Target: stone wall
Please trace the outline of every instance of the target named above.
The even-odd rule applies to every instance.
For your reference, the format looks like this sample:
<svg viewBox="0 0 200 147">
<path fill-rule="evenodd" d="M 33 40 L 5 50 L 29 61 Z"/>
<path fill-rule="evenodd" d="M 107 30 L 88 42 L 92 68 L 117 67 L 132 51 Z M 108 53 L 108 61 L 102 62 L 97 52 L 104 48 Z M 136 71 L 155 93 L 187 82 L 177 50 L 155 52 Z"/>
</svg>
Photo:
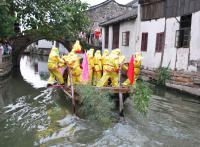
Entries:
<svg viewBox="0 0 200 147">
<path fill-rule="evenodd" d="M 194 95 L 200 96 L 200 73 L 198 72 L 192 72 L 174 71 L 170 71 L 171 78 L 168 81 L 167 79 L 166 86 L 168 87 L 180 90 Z M 150 81 L 157 80 L 158 75 L 156 71 L 157 70 L 149 69 L 142 69 L 141 74 L 141 78 L 145 80 Z"/>
<path fill-rule="evenodd" d="M 126 10 L 131 9 L 131 7 L 128 7 L 124 5 L 119 4 L 116 2 L 112 0 L 109 0 L 111 1 L 107 3 L 98 7 L 98 4 L 95 8 L 95 6 L 91 7 L 88 11 L 88 15 L 92 22 L 91 23 L 91 28 L 93 31 L 97 28 L 99 28 L 99 23 L 102 22 L 103 22 L 113 17 L 119 16 L 121 14 L 125 13 Z"/>
<path fill-rule="evenodd" d="M 10 55 L 5 55 L 7 56 L 3 56 L 2 59 L 2 63 L 0 65 L 0 77 L 6 76 L 7 75 L 11 72 L 12 68 L 12 59 Z"/>
</svg>

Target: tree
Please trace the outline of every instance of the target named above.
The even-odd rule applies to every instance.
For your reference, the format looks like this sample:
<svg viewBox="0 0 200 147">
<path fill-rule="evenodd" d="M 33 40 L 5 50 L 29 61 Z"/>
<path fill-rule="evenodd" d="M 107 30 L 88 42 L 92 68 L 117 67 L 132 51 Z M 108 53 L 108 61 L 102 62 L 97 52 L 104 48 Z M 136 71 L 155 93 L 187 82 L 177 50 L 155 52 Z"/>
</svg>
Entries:
<svg viewBox="0 0 200 147">
<path fill-rule="evenodd" d="M 5 34 L 0 36 L 0 38 L 4 38 L 13 36 L 14 32 L 13 27 L 14 23 L 18 23 L 21 25 L 22 29 L 21 35 L 31 34 L 32 35 L 38 35 L 43 36 L 50 40 L 68 40 L 77 37 L 78 33 L 82 31 L 85 31 L 89 23 L 86 13 L 86 9 L 88 8 L 88 4 L 84 3 L 79 0 L 3 0 L 0 4 L 0 11 L 3 12 L 0 16 L 0 24 L 6 19 L 5 23 L 2 24 L 1 28 L 5 28 L 2 30 L 4 31 L 0 30 L 0 34 Z"/>
<path fill-rule="evenodd" d="M 11 15 L 10 14 L 10 8 L 11 8 L 9 3 L 8 3 L 4 0 L 2 0 L 0 3 L 0 41 L 5 40 L 3 39 L 8 39 L 10 37 L 14 35 L 13 26 L 13 25 L 15 21 L 15 17 Z"/>
</svg>

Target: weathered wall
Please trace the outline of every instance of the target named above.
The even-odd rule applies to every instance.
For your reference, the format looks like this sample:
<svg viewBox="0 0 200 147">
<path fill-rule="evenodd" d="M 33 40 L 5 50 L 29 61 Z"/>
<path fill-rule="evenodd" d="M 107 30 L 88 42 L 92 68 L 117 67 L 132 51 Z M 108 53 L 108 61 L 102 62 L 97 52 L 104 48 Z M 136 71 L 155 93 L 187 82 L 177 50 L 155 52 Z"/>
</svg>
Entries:
<svg viewBox="0 0 200 147">
<path fill-rule="evenodd" d="M 148 39 L 147 50 L 146 52 L 142 52 L 142 54 L 144 58 L 142 62 L 144 67 L 147 68 L 155 68 L 159 67 L 161 60 L 161 53 L 155 52 L 156 42 L 156 34 L 162 32 L 164 32 L 165 20 L 163 17 L 162 19 L 147 21 L 145 21 L 141 22 L 140 39 L 139 41 L 140 45 L 139 45 L 141 50 L 141 47 L 142 33 L 148 33 Z"/>
<path fill-rule="evenodd" d="M 190 44 L 190 48 L 189 65 L 188 70 L 191 71 L 200 71 L 200 10 L 199 12 L 193 13 L 192 17 L 192 21 L 191 32 L 192 36 Z"/>
<path fill-rule="evenodd" d="M 134 20 L 130 20 L 132 21 L 127 21 L 120 24 L 120 28 L 119 43 L 119 47 L 121 50 L 122 54 L 126 56 L 126 61 L 129 61 L 131 56 L 132 55 L 133 55 L 135 51 L 136 37 L 136 21 Z M 127 32 L 128 31 L 130 32 L 129 41 L 129 46 L 123 46 L 122 43 L 122 34 L 123 32 Z"/>
<path fill-rule="evenodd" d="M 148 32 L 148 39 L 147 52 L 142 52 L 143 58 L 144 56 L 142 63 L 144 67 L 150 69 L 159 67 L 161 61 L 162 53 L 155 52 L 156 40 L 156 33 L 164 32 L 165 28 L 165 21 L 166 23 L 166 35 L 164 47 L 164 50 L 162 66 L 165 67 L 169 66 L 170 70 L 191 71 L 200 71 L 200 32 L 200 11 L 192 14 L 191 38 L 190 44 L 190 48 L 175 48 L 175 41 L 176 31 L 179 30 L 179 25 L 180 17 L 174 17 L 165 19 L 165 18 L 155 20 L 147 21 L 140 21 L 140 13 L 138 13 L 138 17 L 136 20 L 123 22 L 120 25 L 120 30 L 119 47 L 124 55 L 126 55 L 128 61 L 130 57 L 135 51 L 140 52 L 141 50 L 141 41 L 143 32 Z M 122 32 L 126 31 L 130 31 L 130 41 L 128 47 L 122 46 Z M 109 48 L 112 48 L 113 33 L 112 26 L 109 26 Z M 104 46 L 105 39 L 103 34 L 103 50 Z M 140 12 L 140 6 L 137 11 Z"/>
<path fill-rule="evenodd" d="M 167 67 L 168 65 L 171 70 L 192 71 L 197 72 L 195 71 L 200 71 L 200 42 L 199 44 L 200 36 L 200 24 L 200 10 L 199 12 L 193 13 L 192 18 L 191 35 L 190 48 L 176 48 L 175 45 L 175 39 L 176 31 L 179 30 L 179 25 L 180 17 L 172 18 L 170 18 L 166 19 L 166 35 L 164 47 L 163 63 L 162 64 L 163 67 Z M 165 24 L 165 20 L 164 18 L 162 19 L 141 22 L 140 41 L 140 47 L 141 45 L 141 36 L 142 32 L 148 32 L 148 41 L 147 52 L 142 52 L 143 56 L 144 56 L 143 63 L 144 67 L 147 68 L 157 68 L 159 65 L 161 61 L 161 53 L 156 53 L 155 51 L 156 37 L 156 33 L 158 33 L 164 31 Z"/>
<path fill-rule="evenodd" d="M 2 58 L 2 63 L 0 65 L 0 77 L 3 77 L 7 75 L 11 72 L 12 68 L 12 57 L 9 55 L 4 55 Z"/>
<path fill-rule="evenodd" d="M 167 67 L 169 64 L 169 68 L 173 70 L 174 68 L 175 70 L 176 57 L 177 49 L 175 47 L 175 36 L 176 30 L 180 29 L 179 28 L 179 24 L 178 21 L 176 21 L 181 19 L 179 18 L 181 17 L 177 18 L 177 20 L 175 18 L 167 19 L 166 22 L 166 35 L 164 49 L 163 61 L 162 66 Z"/>
<path fill-rule="evenodd" d="M 95 29 L 99 29 L 99 23 L 105 21 L 110 18 L 118 16 L 121 14 L 123 14 L 127 9 L 131 9 L 130 7 L 124 6 L 117 3 L 113 1 L 112 1 L 108 3 L 99 7 L 90 9 L 88 11 L 88 15 L 92 22 L 92 26 L 91 27 L 94 32 Z"/>
<path fill-rule="evenodd" d="M 192 16 L 191 35 L 190 48 L 175 48 L 175 40 L 176 30 L 180 29 L 179 28 L 179 23 L 180 17 L 177 17 L 177 21 L 175 18 L 168 18 L 166 22 L 166 37 L 164 53 L 163 64 L 165 67 L 170 63 L 170 69 L 174 70 L 193 71 L 200 71 L 200 42 L 199 44 L 200 36 L 200 26 L 200 10 L 199 12 L 193 13 Z"/>
</svg>

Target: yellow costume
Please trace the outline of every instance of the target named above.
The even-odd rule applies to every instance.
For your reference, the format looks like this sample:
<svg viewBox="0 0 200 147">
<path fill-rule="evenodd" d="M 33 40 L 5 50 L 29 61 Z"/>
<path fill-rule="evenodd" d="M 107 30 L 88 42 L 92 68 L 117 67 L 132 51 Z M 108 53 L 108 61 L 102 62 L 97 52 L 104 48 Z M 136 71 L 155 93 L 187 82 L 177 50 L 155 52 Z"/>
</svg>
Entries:
<svg viewBox="0 0 200 147">
<path fill-rule="evenodd" d="M 80 59 L 74 52 L 70 52 L 67 56 L 63 56 L 64 62 L 65 60 L 68 64 L 69 65 L 72 76 L 73 85 L 74 84 L 80 84 L 81 80 L 81 76 L 82 70 L 80 67 Z M 68 76 L 68 84 L 70 84 L 70 80 Z"/>
<path fill-rule="evenodd" d="M 64 84 L 64 80 L 62 75 L 59 69 L 59 64 L 64 64 L 64 62 L 61 58 L 60 60 L 59 51 L 59 49 L 57 48 L 52 48 L 52 49 L 49 56 L 48 63 L 48 68 L 50 75 L 49 79 L 48 80 L 48 85 L 52 85 L 56 80 L 57 79 L 59 83 L 59 84 L 63 85 Z"/>
<path fill-rule="evenodd" d="M 73 85 L 74 84 L 80 84 L 81 82 L 81 77 L 82 69 L 80 67 L 80 59 L 76 53 L 79 53 L 81 51 L 81 47 L 79 41 L 75 41 L 77 42 L 73 45 L 73 48 L 71 52 L 67 55 L 63 56 L 63 60 L 69 65 L 72 76 Z M 70 82 L 70 80 L 68 76 L 68 85 Z"/>
<path fill-rule="evenodd" d="M 119 86 L 118 85 L 118 79 L 119 65 L 122 60 L 122 57 L 120 60 L 120 50 L 118 49 L 114 49 L 116 50 L 113 50 L 109 56 L 105 58 L 103 62 L 104 64 L 103 70 L 104 70 L 103 76 L 97 84 L 97 87 L 101 87 L 105 86 L 105 84 L 109 81 L 107 80 L 111 79 L 111 83 L 113 87 Z"/>
<path fill-rule="evenodd" d="M 106 67 L 104 67 L 107 59 L 108 61 L 109 58 L 109 50 L 107 49 L 105 49 L 103 54 L 102 57 L 101 64 L 102 62 L 103 73 L 107 72 L 103 69 Z M 104 83 L 104 86 L 107 86 L 108 85 L 108 81 Z"/>
<path fill-rule="evenodd" d="M 141 62 L 142 57 L 140 53 L 136 53 L 135 57 L 134 66 L 134 80 L 136 81 L 139 77 L 140 72 Z M 129 86 L 130 84 L 130 82 L 128 78 L 122 85 L 125 86 Z"/>
<path fill-rule="evenodd" d="M 102 56 L 101 58 L 101 54 L 100 50 L 98 50 L 95 52 L 94 61 L 94 69 L 93 73 L 94 71 L 93 76 L 93 85 L 96 85 L 99 80 L 101 79 L 102 75 L 102 65 L 101 60 Z"/>
<path fill-rule="evenodd" d="M 94 49 L 91 49 L 87 51 L 88 62 L 89 70 L 89 83 L 92 84 L 93 76 L 94 60 L 94 55 L 93 57 L 94 51 Z"/>
<path fill-rule="evenodd" d="M 80 42 L 77 40 L 73 46 L 73 47 L 71 52 L 78 53 L 80 53 L 82 48 L 81 47 Z"/>
<path fill-rule="evenodd" d="M 104 60 L 106 60 L 106 56 L 107 58 L 109 54 L 109 50 L 107 49 L 105 49 L 103 54 L 102 57 L 102 66 L 104 66 Z"/>
</svg>

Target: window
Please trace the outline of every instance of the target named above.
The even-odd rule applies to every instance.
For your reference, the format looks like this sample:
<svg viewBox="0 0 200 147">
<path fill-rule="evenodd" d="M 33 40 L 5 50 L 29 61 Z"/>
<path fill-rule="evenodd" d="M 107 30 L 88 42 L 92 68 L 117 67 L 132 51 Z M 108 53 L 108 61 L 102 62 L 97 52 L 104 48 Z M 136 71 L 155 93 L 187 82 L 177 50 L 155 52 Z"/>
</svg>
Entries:
<svg viewBox="0 0 200 147">
<path fill-rule="evenodd" d="M 148 33 L 142 33 L 142 38 L 141 47 L 141 51 L 147 51 L 148 37 Z"/>
<path fill-rule="evenodd" d="M 164 44 L 164 32 L 160 32 L 162 33 L 157 33 L 156 40 L 156 46 L 155 51 L 157 52 L 161 52 L 163 50 Z"/>
<path fill-rule="evenodd" d="M 105 30 L 105 48 L 108 48 L 109 36 L 109 27 L 106 27 Z"/>
<path fill-rule="evenodd" d="M 187 16 L 182 16 L 180 22 L 180 29 L 176 31 L 175 42 L 175 47 L 179 48 L 183 47 L 184 48 L 189 48 L 190 40 L 191 24 L 192 15 L 185 15 Z"/>
<path fill-rule="evenodd" d="M 127 32 L 123 32 L 122 35 L 122 45 L 125 46 L 129 46 L 129 40 L 130 32 L 128 30 Z"/>
<path fill-rule="evenodd" d="M 115 49 L 119 47 L 119 26 L 120 28 L 119 24 L 115 24 L 114 26 L 113 24 L 113 43 L 112 48 Z"/>
</svg>

